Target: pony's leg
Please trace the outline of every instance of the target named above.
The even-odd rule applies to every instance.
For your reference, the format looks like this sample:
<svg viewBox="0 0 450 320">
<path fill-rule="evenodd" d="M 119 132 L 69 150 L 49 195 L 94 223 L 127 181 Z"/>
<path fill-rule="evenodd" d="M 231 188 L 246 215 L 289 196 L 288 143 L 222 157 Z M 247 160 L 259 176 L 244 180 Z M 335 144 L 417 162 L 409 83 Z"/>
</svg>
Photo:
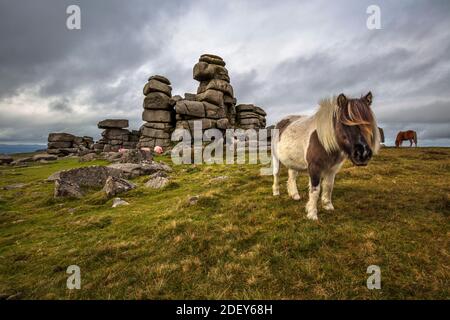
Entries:
<svg viewBox="0 0 450 320">
<path fill-rule="evenodd" d="M 323 178 L 322 185 L 322 194 L 321 198 L 322 206 L 325 210 L 334 210 L 334 207 L 331 200 L 333 187 L 334 186 L 335 172 L 331 172 L 326 174 Z"/>
<path fill-rule="evenodd" d="M 293 169 L 288 169 L 288 175 L 287 188 L 289 196 L 293 198 L 292 199 L 296 200 L 300 200 L 300 196 L 298 192 L 296 180 L 299 172 Z"/>
<path fill-rule="evenodd" d="M 274 179 L 272 188 L 273 190 L 273 194 L 274 196 L 278 196 L 280 195 L 279 188 L 279 174 L 280 176 L 279 164 L 278 159 L 274 156 L 272 156 L 273 173 L 273 177 Z"/>
<path fill-rule="evenodd" d="M 413 140 L 412 139 L 408 140 L 410 141 L 410 146 L 411 148 L 413 144 Z"/>
<path fill-rule="evenodd" d="M 320 192 L 320 175 L 314 174 L 312 176 L 310 172 L 309 194 L 309 199 L 306 205 L 307 218 L 311 219 L 312 220 L 318 220 L 317 211 L 317 202 L 319 198 Z"/>
</svg>

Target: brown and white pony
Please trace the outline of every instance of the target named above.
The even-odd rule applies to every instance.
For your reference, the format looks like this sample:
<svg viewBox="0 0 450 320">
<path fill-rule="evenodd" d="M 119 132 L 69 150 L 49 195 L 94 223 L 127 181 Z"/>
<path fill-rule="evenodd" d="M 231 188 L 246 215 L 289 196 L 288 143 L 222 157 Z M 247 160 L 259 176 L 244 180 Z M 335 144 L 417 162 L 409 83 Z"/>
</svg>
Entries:
<svg viewBox="0 0 450 320">
<path fill-rule="evenodd" d="M 309 187 L 309 199 L 306 206 L 307 215 L 309 219 L 317 220 L 317 203 L 320 193 L 320 184 L 322 180 L 322 205 L 325 210 L 334 210 L 331 197 L 335 176 L 341 167 L 345 159 L 349 158 L 356 166 L 366 166 L 373 154 L 378 152 L 380 145 L 380 136 L 375 117 L 371 109 L 372 95 L 370 91 L 367 95 L 358 99 L 349 99 L 342 93 L 336 98 L 320 100 L 318 112 L 311 116 L 303 116 L 297 115 L 289 116 L 281 120 L 276 126 L 279 131 L 279 141 L 275 143 L 273 155 L 273 196 L 279 196 L 279 161 L 288 168 L 288 178 L 287 187 L 288 193 L 295 201 L 300 199 L 296 183 L 298 171 L 307 170 L 310 178 Z"/>
<path fill-rule="evenodd" d="M 407 130 L 409 131 L 400 131 L 397 135 L 395 142 L 396 147 L 400 147 L 402 145 L 402 141 L 409 140 L 410 144 L 410 148 L 411 146 L 412 148 L 413 142 L 417 148 L 417 136 L 416 132 L 412 130 Z"/>
</svg>

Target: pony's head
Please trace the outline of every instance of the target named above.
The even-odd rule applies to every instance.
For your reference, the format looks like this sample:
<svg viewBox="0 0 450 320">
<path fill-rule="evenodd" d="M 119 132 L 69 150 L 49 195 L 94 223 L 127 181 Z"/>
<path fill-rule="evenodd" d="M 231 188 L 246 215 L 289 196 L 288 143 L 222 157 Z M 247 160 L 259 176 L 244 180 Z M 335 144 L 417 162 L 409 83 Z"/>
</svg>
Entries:
<svg viewBox="0 0 450 320">
<path fill-rule="evenodd" d="M 344 94 L 340 94 L 337 98 L 322 100 L 320 104 L 320 108 L 317 114 L 317 131 L 320 142 L 328 153 L 339 151 L 344 152 L 354 164 L 360 166 L 367 165 L 373 154 L 377 154 L 380 144 L 380 136 L 374 115 L 371 109 L 372 99 L 372 95 L 370 91 L 369 93 L 362 97 L 357 99 L 348 99 Z"/>
<path fill-rule="evenodd" d="M 334 123 L 337 142 L 340 148 L 350 159 L 354 164 L 359 166 L 363 165 L 367 165 L 373 154 L 379 150 L 380 138 L 378 128 L 371 108 L 372 100 L 372 95 L 370 91 L 369 93 L 358 99 L 348 99 L 344 94 L 340 94 L 337 99 L 337 110 Z"/>
</svg>

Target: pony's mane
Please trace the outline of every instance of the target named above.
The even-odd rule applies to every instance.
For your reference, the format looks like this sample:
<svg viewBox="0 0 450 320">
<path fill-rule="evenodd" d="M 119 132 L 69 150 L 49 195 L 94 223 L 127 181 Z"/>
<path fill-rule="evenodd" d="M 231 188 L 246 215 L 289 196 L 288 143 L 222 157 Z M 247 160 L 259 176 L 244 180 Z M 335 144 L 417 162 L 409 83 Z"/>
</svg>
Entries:
<svg viewBox="0 0 450 320">
<path fill-rule="evenodd" d="M 334 121 L 339 121 L 345 125 L 350 126 L 358 125 L 367 142 L 370 144 L 374 154 L 378 152 L 380 145 L 380 135 L 374 115 L 370 108 L 369 108 L 357 99 L 348 100 L 347 109 L 339 110 L 336 97 L 321 99 L 319 103 L 319 108 L 315 116 L 317 134 L 320 142 L 328 154 L 340 149 L 337 141 L 335 132 Z"/>
<path fill-rule="evenodd" d="M 319 108 L 315 115 L 316 128 L 319 141 L 325 149 L 327 153 L 331 153 L 340 149 L 337 141 L 335 131 L 334 124 L 334 120 L 338 110 L 337 101 L 336 96 L 331 98 L 324 98 L 319 101 Z"/>
</svg>

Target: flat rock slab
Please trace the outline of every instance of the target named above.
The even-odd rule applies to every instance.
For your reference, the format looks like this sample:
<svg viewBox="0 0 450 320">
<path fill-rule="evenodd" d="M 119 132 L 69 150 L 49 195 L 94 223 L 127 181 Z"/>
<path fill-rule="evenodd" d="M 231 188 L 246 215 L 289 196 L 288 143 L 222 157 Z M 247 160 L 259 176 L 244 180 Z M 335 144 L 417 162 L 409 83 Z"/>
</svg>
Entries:
<svg viewBox="0 0 450 320">
<path fill-rule="evenodd" d="M 34 160 L 32 161 L 39 161 L 43 160 L 48 161 L 54 161 L 58 159 L 58 157 L 54 155 L 46 154 L 36 154 L 38 155 L 34 155 L 32 159 Z"/>
<path fill-rule="evenodd" d="M 74 135 L 67 133 L 50 133 L 48 137 L 48 142 L 72 142 L 74 141 L 76 137 Z"/>
<path fill-rule="evenodd" d="M 127 128 L 129 125 L 129 121 L 126 119 L 107 119 L 100 121 L 98 124 L 98 128 L 103 129 L 119 128 L 117 129 Z"/>
</svg>

